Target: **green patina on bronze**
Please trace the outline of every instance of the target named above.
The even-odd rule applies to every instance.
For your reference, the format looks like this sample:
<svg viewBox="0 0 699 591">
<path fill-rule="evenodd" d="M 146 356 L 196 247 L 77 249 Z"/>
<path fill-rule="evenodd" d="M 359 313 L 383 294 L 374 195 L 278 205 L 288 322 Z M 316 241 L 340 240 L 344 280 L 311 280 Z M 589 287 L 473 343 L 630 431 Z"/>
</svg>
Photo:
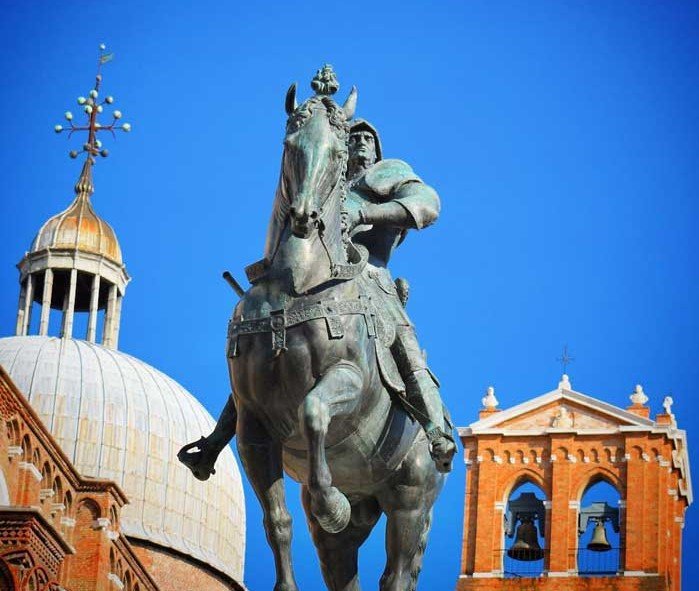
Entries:
<svg viewBox="0 0 699 591">
<path fill-rule="evenodd" d="M 387 564 L 379 585 L 382 591 L 404 591 L 416 588 L 434 505 L 456 449 L 450 420 L 405 308 L 410 287 L 405 279 L 393 280 L 387 265 L 409 229 L 422 229 L 437 220 L 440 205 L 438 195 L 401 160 L 383 160 L 378 132 L 368 121 L 353 119 L 357 97 L 354 87 L 343 107 L 331 97 L 340 88 L 331 66 L 325 65 L 311 82 L 316 94 L 298 106 L 294 84 L 285 97 L 288 117 L 280 181 L 276 192 L 263 259 L 246 268 L 252 286 L 242 295 L 229 324 L 227 355 L 233 392 L 212 434 L 184 447 L 178 456 L 202 481 L 211 475 L 218 454 L 237 433 L 237 445 L 244 468 L 262 506 L 268 540 L 274 554 L 277 578 L 275 591 L 297 591 L 290 557 L 291 521 L 284 499 L 283 472 L 301 482 L 304 505 L 328 590 L 358 591 L 357 553 L 383 512 L 387 517 Z M 240 296 L 242 289 L 229 275 L 228 280 Z"/>
</svg>

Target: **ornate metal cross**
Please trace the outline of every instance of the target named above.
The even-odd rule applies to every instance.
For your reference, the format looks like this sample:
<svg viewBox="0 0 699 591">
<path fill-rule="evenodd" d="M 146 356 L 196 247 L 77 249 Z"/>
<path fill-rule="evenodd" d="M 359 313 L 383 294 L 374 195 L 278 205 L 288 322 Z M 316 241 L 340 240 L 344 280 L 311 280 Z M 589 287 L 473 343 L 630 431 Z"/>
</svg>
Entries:
<svg viewBox="0 0 699 591">
<path fill-rule="evenodd" d="M 563 348 L 563 352 L 561 357 L 556 359 L 562 364 L 563 373 L 567 375 L 567 366 L 576 359 L 570 356 L 568 352 L 568 347 L 566 343 Z"/>
<path fill-rule="evenodd" d="M 115 137 L 114 130 L 119 129 L 124 132 L 131 132 L 131 124 L 119 122 L 123 114 L 118 110 L 113 111 L 111 124 L 103 125 L 98 122 L 98 115 L 103 112 L 105 106 L 114 104 L 114 98 L 108 95 L 102 101 L 98 100 L 102 79 L 101 70 L 102 65 L 112 60 L 114 53 L 105 53 L 106 49 L 105 44 L 100 44 L 97 72 L 94 86 L 89 92 L 87 97 L 79 96 L 77 100 L 87 117 L 87 122 L 83 125 L 75 125 L 72 112 L 68 111 L 63 115 L 71 127 L 65 127 L 59 124 L 53 128 L 57 134 L 67 131 L 69 139 L 76 131 L 88 131 L 87 141 L 83 145 L 81 151 L 71 150 L 68 155 L 72 158 L 77 158 L 80 152 L 88 153 L 88 160 L 99 154 L 102 158 L 108 156 L 108 150 L 102 148 L 102 142 L 96 137 L 99 131 L 109 131 Z"/>
</svg>

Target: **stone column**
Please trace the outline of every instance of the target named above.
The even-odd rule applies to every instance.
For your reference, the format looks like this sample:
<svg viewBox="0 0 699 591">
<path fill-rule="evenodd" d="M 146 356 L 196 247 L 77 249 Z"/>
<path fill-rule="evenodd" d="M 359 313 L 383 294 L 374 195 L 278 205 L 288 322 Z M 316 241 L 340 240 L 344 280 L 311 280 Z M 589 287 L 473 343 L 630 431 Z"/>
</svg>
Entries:
<svg viewBox="0 0 699 591">
<path fill-rule="evenodd" d="M 34 293 L 34 283 L 33 274 L 27 275 L 26 288 L 25 306 L 22 330 L 22 335 L 25 336 L 29 334 L 31 320 L 33 307 Z"/>
<path fill-rule="evenodd" d="M 108 348 L 114 348 L 113 341 L 113 334 L 114 318 L 116 310 L 117 290 L 116 284 L 110 285 L 107 305 L 104 322 L 102 344 Z"/>
<path fill-rule="evenodd" d="M 29 323 L 29 319 L 31 314 L 33 294 L 33 282 L 32 275 L 28 274 L 25 282 L 21 284 L 19 301 L 15 334 L 18 336 L 26 336 Z"/>
<path fill-rule="evenodd" d="M 119 335 L 120 329 L 120 321 L 122 304 L 123 296 L 119 295 L 117 291 L 115 311 L 113 322 L 113 330 L 112 328 L 113 336 L 113 348 L 116 349 L 118 348 Z"/>
<path fill-rule="evenodd" d="M 74 317 L 75 299 L 77 279 L 77 269 L 72 269 L 70 273 L 69 288 L 64 297 L 63 315 L 62 322 L 61 336 L 65 338 L 71 338 L 73 326 Z"/>
<path fill-rule="evenodd" d="M 92 343 L 94 343 L 96 338 L 96 331 L 98 312 L 99 299 L 100 277 L 98 274 L 94 274 L 92 283 L 90 303 L 87 334 L 87 340 Z"/>
<path fill-rule="evenodd" d="M 41 317 L 40 321 L 39 334 L 45 337 L 48 333 L 53 283 L 53 272 L 51 268 L 45 270 L 42 302 Z"/>
</svg>

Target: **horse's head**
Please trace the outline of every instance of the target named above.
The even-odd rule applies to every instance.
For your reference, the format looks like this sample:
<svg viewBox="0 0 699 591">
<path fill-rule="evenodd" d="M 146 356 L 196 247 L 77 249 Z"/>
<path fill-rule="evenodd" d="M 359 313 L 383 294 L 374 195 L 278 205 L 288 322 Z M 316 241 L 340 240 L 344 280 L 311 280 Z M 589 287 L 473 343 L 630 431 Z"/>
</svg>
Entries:
<svg viewBox="0 0 699 591">
<path fill-rule="evenodd" d="M 323 210 L 331 196 L 340 197 L 338 189 L 342 185 L 347 163 L 347 144 L 349 128 L 348 121 L 352 118 L 356 104 L 356 89 L 353 88 L 345 104 L 340 108 L 328 94 L 321 93 L 307 100 L 299 107 L 296 103 L 296 84 L 287 91 L 286 109 L 289 116 L 284 144 L 282 180 L 288 203 L 290 228 L 294 236 L 307 239 L 319 226 Z"/>
</svg>

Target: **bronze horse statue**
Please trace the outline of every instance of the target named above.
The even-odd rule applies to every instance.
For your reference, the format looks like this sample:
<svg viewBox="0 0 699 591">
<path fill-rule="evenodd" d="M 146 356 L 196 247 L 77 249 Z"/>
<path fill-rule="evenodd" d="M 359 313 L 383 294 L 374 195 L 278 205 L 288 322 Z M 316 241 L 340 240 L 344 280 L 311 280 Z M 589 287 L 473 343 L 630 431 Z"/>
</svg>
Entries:
<svg viewBox="0 0 699 591">
<path fill-rule="evenodd" d="M 355 88 L 341 108 L 328 93 L 320 92 L 297 107 L 295 85 L 289 89 L 286 102 L 288 118 L 280 178 L 275 199 L 265 259 L 247 271 L 253 284 L 237 304 L 228 328 L 228 360 L 233 393 L 213 434 L 183 448 L 178 457 L 201 479 L 208 478 L 219 450 L 237 433 L 237 448 L 245 470 L 264 512 L 264 524 L 276 565 L 275 591 L 298 591 L 290 559 L 291 521 L 284 497 L 284 471 L 302 485 L 303 503 L 327 588 L 336 591 L 359 591 L 358 551 L 383 513 L 387 516 L 386 535 L 387 562 L 379 585 L 382 591 L 415 590 L 431 523 L 432 508 L 446 476 L 436 469 L 425 433 L 390 393 L 381 369 L 379 350 L 390 346 L 391 331 L 372 302 L 365 271 L 367 251 L 351 241 L 344 210 L 348 131 L 356 104 Z"/>
</svg>

